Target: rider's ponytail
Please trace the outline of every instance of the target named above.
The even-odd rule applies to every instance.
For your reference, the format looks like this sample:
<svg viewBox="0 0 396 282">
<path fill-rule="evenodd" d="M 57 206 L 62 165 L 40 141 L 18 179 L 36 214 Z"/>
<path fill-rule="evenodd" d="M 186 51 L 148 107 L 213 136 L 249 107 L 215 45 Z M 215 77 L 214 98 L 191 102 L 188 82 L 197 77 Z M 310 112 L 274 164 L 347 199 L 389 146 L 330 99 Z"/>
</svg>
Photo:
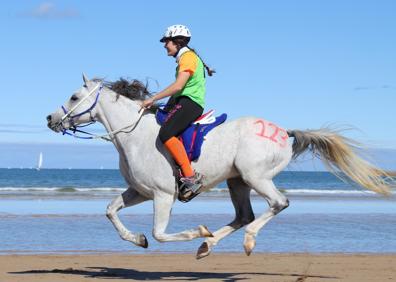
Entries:
<svg viewBox="0 0 396 282">
<path fill-rule="evenodd" d="M 213 75 L 216 71 L 213 69 L 212 69 L 207 65 L 205 63 L 202 59 L 194 49 L 189 47 L 188 44 L 190 40 L 190 38 L 182 36 L 178 36 L 171 39 L 177 46 L 178 50 L 179 50 L 184 47 L 187 47 L 197 55 L 202 62 L 209 76 L 213 76 Z"/>
<path fill-rule="evenodd" d="M 186 46 L 192 51 L 199 57 L 203 64 L 206 70 L 208 75 L 210 76 L 214 76 L 213 75 L 216 71 L 213 69 L 212 69 L 207 65 L 205 63 L 202 59 L 194 49 L 189 47 L 190 46 Z"/>
</svg>

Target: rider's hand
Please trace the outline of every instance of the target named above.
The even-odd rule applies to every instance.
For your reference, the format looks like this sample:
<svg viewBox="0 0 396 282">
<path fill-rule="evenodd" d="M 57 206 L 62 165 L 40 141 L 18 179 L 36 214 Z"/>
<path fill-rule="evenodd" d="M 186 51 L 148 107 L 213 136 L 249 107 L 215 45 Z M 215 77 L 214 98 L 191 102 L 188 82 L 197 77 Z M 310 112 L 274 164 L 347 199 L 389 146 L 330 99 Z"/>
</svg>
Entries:
<svg viewBox="0 0 396 282">
<path fill-rule="evenodd" d="M 154 99 L 153 98 L 149 98 L 145 100 L 144 100 L 142 104 L 142 108 L 148 109 L 153 105 L 154 101 Z"/>
</svg>

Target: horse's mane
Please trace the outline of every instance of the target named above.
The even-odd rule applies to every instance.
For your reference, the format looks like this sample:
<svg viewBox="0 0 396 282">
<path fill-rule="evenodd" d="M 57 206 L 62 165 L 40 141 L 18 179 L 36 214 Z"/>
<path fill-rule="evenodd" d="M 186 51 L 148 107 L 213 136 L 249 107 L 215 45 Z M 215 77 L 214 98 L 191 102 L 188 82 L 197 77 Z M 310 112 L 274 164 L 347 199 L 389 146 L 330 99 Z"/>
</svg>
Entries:
<svg viewBox="0 0 396 282">
<path fill-rule="evenodd" d="M 117 101 L 120 95 L 135 101 L 143 101 L 151 97 L 152 97 L 152 93 L 148 89 L 148 83 L 144 83 L 136 79 L 129 80 L 124 78 L 120 78 L 119 80 L 113 82 L 109 81 L 104 81 L 104 85 L 113 91 L 117 94 Z M 159 106 L 154 105 L 149 109 L 155 112 L 158 107 Z"/>
</svg>

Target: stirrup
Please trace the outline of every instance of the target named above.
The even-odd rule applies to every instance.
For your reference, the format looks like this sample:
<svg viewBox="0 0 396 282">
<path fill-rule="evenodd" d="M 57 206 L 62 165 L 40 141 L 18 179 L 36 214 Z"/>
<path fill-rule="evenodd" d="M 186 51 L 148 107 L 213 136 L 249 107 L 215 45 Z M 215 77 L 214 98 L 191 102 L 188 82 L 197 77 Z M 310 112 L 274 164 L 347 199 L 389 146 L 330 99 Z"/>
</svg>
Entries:
<svg viewBox="0 0 396 282">
<path fill-rule="evenodd" d="M 179 189 L 178 198 L 180 201 L 185 203 L 189 201 L 201 193 L 201 188 L 202 190 L 203 185 L 201 181 L 202 177 L 199 173 L 194 174 L 194 179 L 190 179 L 182 177 L 179 180 Z"/>
</svg>

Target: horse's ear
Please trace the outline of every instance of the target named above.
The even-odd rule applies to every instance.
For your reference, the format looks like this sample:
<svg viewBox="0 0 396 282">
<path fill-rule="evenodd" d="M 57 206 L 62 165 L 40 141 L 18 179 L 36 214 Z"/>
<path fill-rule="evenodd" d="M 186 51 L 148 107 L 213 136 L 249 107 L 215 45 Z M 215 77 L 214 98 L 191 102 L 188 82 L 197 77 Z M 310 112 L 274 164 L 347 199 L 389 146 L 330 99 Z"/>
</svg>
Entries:
<svg viewBox="0 0 396 282">
<path fill-rule="evenodd" d="M 82 73 L 84 84 L 87 85 L 89 81 L 88 77 L 83 73 Z"/>
</svg>

